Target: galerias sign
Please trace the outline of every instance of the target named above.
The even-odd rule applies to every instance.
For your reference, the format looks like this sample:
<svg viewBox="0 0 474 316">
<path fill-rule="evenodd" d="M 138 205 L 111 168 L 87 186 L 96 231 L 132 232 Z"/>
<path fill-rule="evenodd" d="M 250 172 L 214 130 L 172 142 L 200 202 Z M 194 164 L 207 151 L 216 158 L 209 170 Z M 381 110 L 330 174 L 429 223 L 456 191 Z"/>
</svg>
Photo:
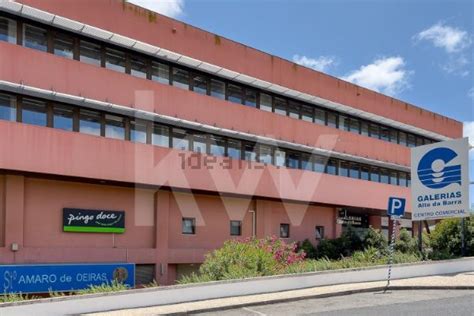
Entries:
<svg viewBox="0 0 474 316">
<path fill-rule="evenodd" d="M 63 208 L 63 231 L 68 232 L 82 232 L 105 233 L 125 233 L 125 211 L 99 210 L 77 209 L 73 208 Z"/>
</svg>

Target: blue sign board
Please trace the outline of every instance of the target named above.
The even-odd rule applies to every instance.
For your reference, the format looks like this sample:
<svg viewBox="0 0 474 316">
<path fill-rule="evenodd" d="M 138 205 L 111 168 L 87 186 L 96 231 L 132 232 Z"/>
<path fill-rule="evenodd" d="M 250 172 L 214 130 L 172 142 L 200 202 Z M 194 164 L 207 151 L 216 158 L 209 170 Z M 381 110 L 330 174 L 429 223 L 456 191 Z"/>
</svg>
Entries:
<svg viewBox="0 0 474 316">
<path fill-rule="evenodd" d="M 391 217 L 401 217 L 404 215 L 405 211 L 406 199 L 404 198 L 390 197 L 389 200 L 388 204 L 387 215 Z"/>
<path fill-rule="evenodd" d="M 42 264 L 20 265 L 0 265 L 0 293 L 46 293 L 50 291 L 68 291 L 84 289 L 94 285 L 109 284 L 115 280 L 131 287 L 135 286 L 135 265 L 130 263 L 116 263 L 112 264 Z"/>
</svg>

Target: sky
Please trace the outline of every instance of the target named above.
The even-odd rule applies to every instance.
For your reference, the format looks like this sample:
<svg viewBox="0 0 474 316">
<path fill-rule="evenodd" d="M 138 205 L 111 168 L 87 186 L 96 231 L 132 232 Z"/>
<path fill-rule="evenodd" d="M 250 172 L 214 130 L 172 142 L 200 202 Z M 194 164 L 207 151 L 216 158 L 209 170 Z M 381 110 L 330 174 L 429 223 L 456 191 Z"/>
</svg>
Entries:
<svg viewBox="0 0 474 316">
<path fill-rule="evenodd" d="M 354 83 L 463 122 L 465 136 L 469 136 L 471 142 L 474 146 L 474 1 L 468 0 L 247 0 L 128 0 L 131 2 L 241 43 Z M 474 150 L 471 150 L 470 159 L 471 163 L 470 178 L 474 181 Z M 474 186 L 471 185 L 471 196 L 474 196 Z"/>
</svg>

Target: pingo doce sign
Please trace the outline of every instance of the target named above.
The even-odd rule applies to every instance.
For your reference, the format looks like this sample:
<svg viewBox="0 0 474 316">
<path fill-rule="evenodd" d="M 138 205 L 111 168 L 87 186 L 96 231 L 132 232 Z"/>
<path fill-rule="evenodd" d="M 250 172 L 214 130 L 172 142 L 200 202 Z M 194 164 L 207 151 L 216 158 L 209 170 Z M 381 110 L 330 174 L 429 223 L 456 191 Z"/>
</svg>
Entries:
<svg viewBox="0 0 474 316">
<path fill-rule="evenodd" d="M 453 140 L 417 147 L 411 149 L 411 166 L 412 220 L 419 221 L 417 220 L 439 219 L 453 217 L 465 217 L 469 216 L 469 173 L 468 157 L 469 145 L 467 137 L 462 139 Z"/>
<path fill-rule="evenodd" d="M 103 210 L 94 210 L 70 208 L 63 208 L 63 231 L 68 232 L 105 233 L 125 233 L 125 211 Z"/>
</svg>

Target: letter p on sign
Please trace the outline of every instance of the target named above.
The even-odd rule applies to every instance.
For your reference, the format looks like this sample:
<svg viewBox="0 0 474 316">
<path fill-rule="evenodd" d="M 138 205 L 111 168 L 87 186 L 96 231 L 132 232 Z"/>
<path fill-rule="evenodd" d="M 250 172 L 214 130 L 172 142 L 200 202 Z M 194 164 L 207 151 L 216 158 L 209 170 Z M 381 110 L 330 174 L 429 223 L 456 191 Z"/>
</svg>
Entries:
<svg viewBox="0 0 474 316">
<path fill-rule="evenodd" d="M 402 198 L 392 197 L 389 198 L 388 206 L 387 215 L 393 217 L 401 217 L 403 216 L 405 211 L 406 199 Z"/>
</svg>

